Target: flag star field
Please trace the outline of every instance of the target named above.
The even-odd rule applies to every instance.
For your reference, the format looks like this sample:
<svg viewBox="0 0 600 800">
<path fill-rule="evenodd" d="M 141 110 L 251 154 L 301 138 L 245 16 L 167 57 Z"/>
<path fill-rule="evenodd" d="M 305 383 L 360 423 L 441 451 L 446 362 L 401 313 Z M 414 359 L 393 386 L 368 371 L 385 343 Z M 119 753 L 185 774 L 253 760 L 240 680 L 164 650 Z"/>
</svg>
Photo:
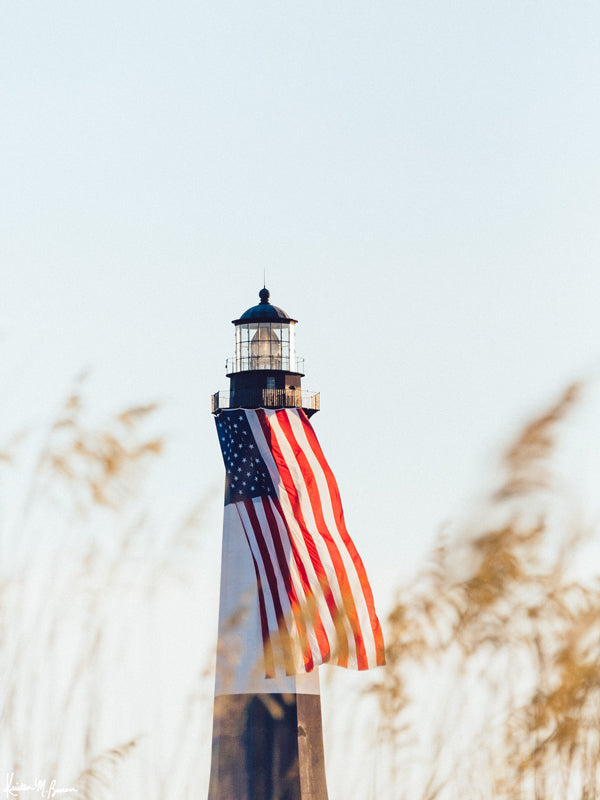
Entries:
<svg viewBox="0 0 600 800">
<path fill-rule="evenodd" d="M 226 481 L 225 504 L 246 500 L 265 495 L 275 497 L 275 490 L 266 465 L 255 444 L 246 414 L 238 412 L 234 415 L 221 413 L 217 418 L 216 422 L 218 434 L 226 470 Z"/>
</svg>

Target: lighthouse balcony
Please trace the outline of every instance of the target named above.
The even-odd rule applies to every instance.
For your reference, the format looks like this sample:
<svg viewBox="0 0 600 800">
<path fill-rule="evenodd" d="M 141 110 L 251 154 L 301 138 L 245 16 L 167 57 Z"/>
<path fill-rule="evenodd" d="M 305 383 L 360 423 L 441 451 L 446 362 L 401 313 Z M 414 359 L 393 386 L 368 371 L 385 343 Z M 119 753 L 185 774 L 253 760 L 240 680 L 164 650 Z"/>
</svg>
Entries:
<svg viewBox="0 0 600 800">
<path fill-rule="evenodd" d="M 237 402 L 230 391 L 219 391 L 211 396 L 211 410 L 214 415 L 224 409 L 240 407 L 249 408 L 302 408 L 309 417 L 320 409 L 320 393 L 307 391 L 299 389 L 279 389 L 257 388 L 250 392 L 246 389 L 243 393 L 243 404 Z"/>
<path fill-rule="evenodd" d="M 274 370 L 299 373 L 304 375 L 304 358 L 293 356 L 268 354 L 246 355 L 242 355 L 236 356 L 226 359 L 226 373 L 229 374 L 240 372 L 260 370 Z"/>
</svg>

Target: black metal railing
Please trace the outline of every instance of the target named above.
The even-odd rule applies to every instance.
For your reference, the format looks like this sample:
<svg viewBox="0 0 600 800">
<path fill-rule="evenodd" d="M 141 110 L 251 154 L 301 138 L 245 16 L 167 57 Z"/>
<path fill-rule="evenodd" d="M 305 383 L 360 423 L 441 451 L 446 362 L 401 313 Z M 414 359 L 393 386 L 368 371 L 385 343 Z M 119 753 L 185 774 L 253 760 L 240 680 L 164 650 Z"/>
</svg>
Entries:
<svg viewBox="0 0 600 800">
<path fill-rule="evenodd" d="M 278 356 L 260 356 L 231 357 L 226 360 L 226 374 L 254 370 L 274 370 L 304 373 L 304 358 L 294 357 L 293 358 Z"/>
<path fill-rule="evenodd" d="M 301 390 L 279 389 L 263 389 L 249 390 L 245 389 L 236 393 L 232 399 L 230 391 L 219 391 L 211 396 L 211 410 L 213 414 L 220 410 L 237 407 L 252 408 L 301 408 L 314 412 L 320 410 L 320 393 Z"/>
</svg>

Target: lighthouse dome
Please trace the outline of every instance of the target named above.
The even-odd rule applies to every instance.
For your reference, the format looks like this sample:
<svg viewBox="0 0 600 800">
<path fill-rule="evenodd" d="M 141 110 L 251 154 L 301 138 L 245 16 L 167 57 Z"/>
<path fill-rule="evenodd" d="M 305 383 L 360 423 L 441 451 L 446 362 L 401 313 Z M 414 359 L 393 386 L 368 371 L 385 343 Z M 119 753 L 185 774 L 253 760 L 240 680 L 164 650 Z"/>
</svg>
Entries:
<svg viewBox="0 0 600 800">
<path fill-rule="evenodd" d="M 271 304 L 269 300 L 270 294 L 269 289 L 263 288 L 259 293 L 260 303 L 248 309 L 241 315 L 239 319 L 233 321 L 234 324 L 251 321 L 256 322 L 272 322 L 274 321 L 295 322 L 298 320 L 293 320 L 285 311 Z"/>
</svg>

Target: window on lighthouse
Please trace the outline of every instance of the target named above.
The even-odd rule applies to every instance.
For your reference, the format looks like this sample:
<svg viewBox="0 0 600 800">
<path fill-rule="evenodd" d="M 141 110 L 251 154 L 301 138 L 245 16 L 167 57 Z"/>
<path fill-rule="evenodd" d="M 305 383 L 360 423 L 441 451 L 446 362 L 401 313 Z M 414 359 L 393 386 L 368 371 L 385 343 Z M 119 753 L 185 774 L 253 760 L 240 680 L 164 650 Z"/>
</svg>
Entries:
<svg viewBox="0 0 600 800">
<path fill-rule="evenodd" d="M 254 334 L 251 340 L 250 349 L 250 358 L 253 369 L 281 369 L 281 342 L 275 330 L 274 331 L 269 323 L 259 323 L 258 329 Z"/>
<path fill-rule="evenodd" d="M 295 370 L 295 363 L 294 331 L 291 322 L 257 322 L 243 323 L 236 326 L 235 370 L 239 371 L 263 369 Z"/>
</svg>

